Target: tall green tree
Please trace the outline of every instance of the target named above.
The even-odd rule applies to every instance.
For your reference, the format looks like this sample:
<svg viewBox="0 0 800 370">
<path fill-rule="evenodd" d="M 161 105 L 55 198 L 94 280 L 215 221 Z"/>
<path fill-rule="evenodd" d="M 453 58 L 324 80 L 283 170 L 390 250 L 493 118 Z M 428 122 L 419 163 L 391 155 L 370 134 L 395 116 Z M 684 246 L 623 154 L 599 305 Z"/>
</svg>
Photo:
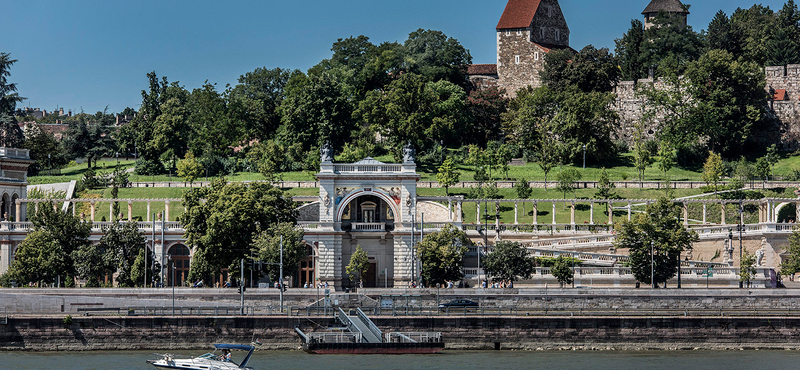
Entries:
<svg viewBox="0 0 800 370">
<path fill-rule="evenodd" d="M 535 267 L 535 262 L 533 257 L 529 255 L 526 248 L 518 242 L 504 241 L 500 241 L 494 247 L 492 252 L 482 259 L 482 265 L 488 275 L 508 281 L 513 282 L 519 279 L 530 279 L 533 274 Z"/>
<path fill-rule="evenodd" d="M 681 209 L 679 205 L 663 198 L 647 207 L 646 212 L 638 214 L 631 221 L 623 220 L 615 225 L 615 230 L 617 234 L 615 245 L 618 249 L 628 249 L 629 265 L 636 280 L 652 285 L 651 276 L 652 271 L 656 283 L 661 284 L 676 275 L 679 258 L 681 253 L 692 248 L 692 243 L 700 240 L 695 231 L 686 229 L 681 223 Z"/>
<path fill-rule="evenodd" d="M 471 242 L 465 233 L 451 224 L 448 224 L 439 231 L 425 235 L 424 239 L 418 243 L 416 250 L 421 264 L 421 272 L 422 278 L 427 286 L 431 286 L 437 284 L 442 284 L 448 281 L 456 281 L 462 279 L 464 275 L 463 270 L 463 259 Z"/>
<path fill-rule="evenodd" d="M 54 283 L 59 276 L 63 281 L 71 269 L 69 256 L 58 242 L 54 239 L 50 233 L 44 230 L 36 230 L 29 233 L 26 237 L 20 244 L 15 253 L 15 261 L 9 272 L 10 275 L 20 283 L 36 283 L 40 282 L 49 283 Z"/>
<path fill-rule="evenodd" d="M 564 257 L 563 255 L 559 255 L 558 257 L 554 259 L 553 265 L 551 268 L 551 274 L 556 278 L 559 283 L 561 287 L 571 284 L 574 280 L 574 268 L 573 268 L 576 264 L 576 259 L 569 257 Z"/>
<path fill-rule="evenodd" d="M 471 90 L 467 98 L 466 105 L 471 117 L 471 125 L 468 135 L 462 138 L 462 143 L 474 143 L 481 147 L 485 147 L 491 141 L 501 139 L 502 133 L 502 115 L 506 112 L 508 101 L 505 95 L 505 90 L 494 86 L 484 89 Z"/>
<path fill-rule="evenodd" d="M 113 151 L 114 143 L 108 134 L 109 132 L 107 127 L 95 122 L 89 122 L 87 116 L 84 116 L 76 122 L 70 123 L 61 142 L 66 152 L 75 157 L 85 157 L 87 160 L 87 168 L 93 168 L 92 163 L 100 159 L 103 155 Z"/>
<path fill-rule="evenodd" d="M 23 147 L 29 150 L 30 159 L 37 162 L 28 167 L 28 171 L 29 175 L 36 174 L 45 174 L 45 171 L 51 169 L 57 169 L 61 168 L 69 162 L 67 154 L 52 133 L 41 129 L 38 123 L 33 122 L 25 125 L 24 132 L 24 142 Z"/>
<path fill-rule="evenodd" d="M 278 264 L 281 260 L 280 256 L 281 240 L 283 244 L 283 264 L 284 278 L 292 275 L 300 268 L 300 264 L 302 260 L 308 257 L 306 249 L 306 245 L 303 241 L 304 231 L 292 223 L 282 222 L 272 226 L 267 230 L 262 231 L 253 241 L 253 251 L 259 260 L 270 264 L 265 267 L 266 273 L 272 281 L 278 281 L 280 273 L 280 267 Z"/>
<path fill-rule="evenodd" d="M 584 92 L 610 92 L 619 80 L 620 69 L 615 62 L 614 57 L 607 48 L 598 49 L 589 44 L 576 54 L 570 49 L 554 50 L 544 55 L 545 65 L 540 74 L 543 83 L 555 90 L 561 90 L 570 87 L 575 87 Z"/>
<path fill-rule="evenodd" d="M 775 29 L 773 34 L 767 45 L 767 65 L 778 66 L 800 63 L 800 12 L 794 0 L 788 0 L 777 14 Z"/>
<path fill-rule="evenodd" d="M 206 82 L 199 88 L 193 89 L 187 100 L 188 120 L 193 132 L 189 147 L 195 154 L 201 157 L 215 157 L 226 156 L 232 153 L 232 147 L 238 145 L 244 136 L 245 127 L 240 115 L 235 114 L 243 109 L 236 106 L 237 101 L 231 101 L 228 90 L 221 93 L 217 90 L 215 84 Z M 166 105 L 162 105 L 160 114 L 164 114 Z M 182 157 L 183 153 L 177 152 L 175 156 Z"/>
<path fill-rule="evenodd" d="M 642 47 L 645 42 L 644 31 L 644 25 L 640 20 L 636 19 L 631 21 L 631 26 L 622 38 L 615 40 L 616 45 L 615 52 L 620 71 L 620 79 L 628 81 L 635 81 L 646 76 L 648 67 L 642 54 Z"/>
<path fill-rule="evenodd" d="M 356 249 L 352 254 L 349 262 L 346 268 L 346 273 L 348 274 L 351 281 L 354 282 L 361 280 L 366 273 L 369 267 L 369 263 L 367 254 L 359 244 Z"/>
<path fill-rule="evenodd" d="M 11 74 L 9 69 L 18 61 L 15 59 L 11 59 L 10 53 L 0 52 L 0 116 L 4 115 L 13 116 L 16 108 L 16 103 L 21 102 L 25 99 L 17 94 L 17 88 L 16 83 L 9 83 L 8 78 Z"/>
<path fill-rule="evenodd" d="M 565 169 L 558 173 L 557 177 L 558 183 L 558 188 L 564 195 L 565 200 L 566 198 L 566 194 L 570 192 L 574 192 L 577 186 L 576 182 L 580 180 L 582 177 L 581 173 L 577 169 L 569 167 Z"/>
<path fill-rule="evenodd" d="M 707 49 L 710 50 L 718 49 L 727 51 L 734 55 L 741 55 L 742 49 L 742 36 L 739 29 L 733 26 L 730 20 L 724 11 L 719 10 L 709 24 L 706 34 Z"/>
<path fill-rule="evenodd" d="M 704 169 L 703 171 L 702 178 L 704 182 L 709 185 L 713 185 L 714 192 L 717 193 L 717 185 L 721 180 L 723 175 L 724 167 L 721 156 L 713 152 L 709 152 L 709 155 L 704 165 Z"/>
<path fill-rule="evenodd" d="M 192 185 L 193 181 L 200 177 L 203 171 L 203 167 L 197 160 L 191 151 L 188 151 L 185 155 L 183 160 L 179 161 L 177 165 L 177 175 L 185 181 L 190 182 L 190 188 Z"/>
<path fill-rule="evenodd" d="M 404 42 L 405 62 L 410 72 L 423 76 L 429 81 L 437 81 L 444 80 L 457 85 L 466 86 L 466 67 L 472 63 L 470 52 L 455 39 L 447 36 L 442 31 L 418 29 L 409 34 L 408 39 Z"/>
<path fill-rule="evenodd" d="M 268 183 L 261 182 L 248 184 L 236 183 L 228 183 L 223 179 L 216 179 L 209 187 L 195 188 L 184 193 L 183 201 L 186 211 L 179 217 L 179 221 L 184 225 L 187 242 L 202 251 L 202 257 L 212 272 L 217 272 L 224 268 L 236 269 L 239 259 L 248 258 L 254 238 L 264 230 L 268 230 L 276 224 L 296 221 L 297 213 L 290 196 Z"/>
<path fill-rule="evenodd" d="M 597 180 L 597 189 L 594 196 L 597 199 L 615 199 L 619 196 L 614 192 L 615 184 L 611 181 L 605 168 L 603 166 Z M 614 212 L 611 208 L 611 202 L 606 203 L 607 209 L 607 213 Z"/>
<path fill-rule="evenodd" d="M 751 281 L 755 278 L 756 274 L 755 264 L 756 262 L 756 256 L 747 252 L 745 252 L 740 262 L 739 275 L 740 282 L 744 283 L 744 287 L 750 287 Z"/>
<path fill-rule="evenodd" d="M 454 185 L 458 183 L 460 174 L 452 158 L 448 157 L 442 164 L 439 168 L 436 176 L 437 180 L 440 186 L 444 186 L 446 191 L 446 195 L 449 196 L 449 187 Z"/>
<path fill-rule="evenodd" d="M 291 75 L 301 72 L 278 68 L 270 69 L 260 67 L 237 78 L 239 83 L 231 90 L 231 99 L 238 102 L 238 106 L 243 108 L 243 117 L 246 127 L 246 138 L 264 140 L 273 138 L 281 122 L 281 117 L 278 108 L 285 97 L 285 88 Z"/>
<path fill-rule="evenodd" d="M 795 273 L 800 272 L 800 230 L 794 230 L 788 239 L 788 245 L 786 248 L 786 252 L 789 256 L 780 263 L 780 274 L 786 276 L 794 275 Z"/>
<path fill-rule="evenodd" d="M 133 267 L 136 259 L 146 247 L 146 240 L 143 234 L 139 230 L 136 222 L 122 222 L 116 221 L 103 233 L 97 246 L 97 251 L 104 251 L 104 261 L 113 263 L 114 268 L 111 270 L 116 272 L 116 280 L 119 287 L 132 287 L 144 285 L 144 279 L 135 279 L 133 275 Z"/>
<path fill-rule="evenodd" d="M 776 18 L 774 12 L 767 6 L 760 4 L 756 4 L 747 9 L 738 8 L 732 13 L 730 19 L 731 25 L 735 33 L 741 36 L 742 52 L 743 53 L 739 54 L 744 62 L 753 62 L 760 66 L 764 65 L 768 55 L 767 50 L 775 25 Z"/>
</svg>

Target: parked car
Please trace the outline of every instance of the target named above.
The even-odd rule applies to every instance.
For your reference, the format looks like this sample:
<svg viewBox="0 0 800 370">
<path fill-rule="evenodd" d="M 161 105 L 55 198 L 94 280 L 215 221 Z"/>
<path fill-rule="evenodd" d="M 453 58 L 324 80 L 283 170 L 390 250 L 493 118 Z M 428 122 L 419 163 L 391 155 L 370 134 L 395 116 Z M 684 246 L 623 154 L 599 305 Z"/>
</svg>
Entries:
<svg viewBox="0 0 800 370">
<path fill-rule="evenodd" d="M 471 300 L 465 299 L 457 299 L 446 303 L 442 303 L 438 306 L 440 310 L 445 310 L 451 308 L 465 308 L 463 309 L 472 308 L 476 308 L 480 305 L 476 302 Z"/>
</svg>

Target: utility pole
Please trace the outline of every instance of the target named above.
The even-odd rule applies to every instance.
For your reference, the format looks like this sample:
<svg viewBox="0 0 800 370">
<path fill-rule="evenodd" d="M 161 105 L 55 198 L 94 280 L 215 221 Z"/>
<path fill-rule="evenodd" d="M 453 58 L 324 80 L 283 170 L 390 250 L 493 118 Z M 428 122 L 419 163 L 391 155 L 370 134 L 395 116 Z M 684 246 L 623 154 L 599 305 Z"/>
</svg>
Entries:
<svg viewBox="0 0 800 370">
<path fill-rule="evenodd" d="M 654 276 L 654 241 L 651 241 L 651 280 L 652 286 L 653 288 L 657 288 L 656 281 L 655 283 Z"/>
<path fill-rule="evenodd" d="M 424 213 L 421 213 L 420 235 L 420 242 L 422 242 L 424 238 Z M 422 281 L 421 277 L 422 271 L 422 262 L 420 258 L 419 263 L 419 276 L 420 284 Z"/>
<path fill-rule="evenodd" d="M 415 231 L 415 216 L 414 212 L 412 212 L 411 221 L 411 276 L 410 276 L 412 283 L 415 279 L 415 263 L 414 263 L 416 258 L 415 253 L 414 243 Z"/>
<path fill-rule="evenodd" d="M 742 242 L 742 234 L 744 226 L 743 217 L 743 204 L 740 200 L 738 212 L 739 210 L 739 225 L 737 225 L 739 230 L 739 235 L 740 257 L 740 272 L 741 270 L 741 265 L 743 256 L 742 255 L 743 251 Z M 742 282 L 740 278 L 739 287 L 740 289 L 743 288 L 743 280 Z"/>
<path fill-rule="evenodd" d="M 586 152 L 586 144 L 583 144 L 583 169 L 585 169 Z"/>
<path fill-rule="evenodd" d="M 240 295 L 240 305 L 241 303 L 240 314 L 244 316 L 244 283 L 243 285 L 244 279 L 244 259 L 241 259 L 240 262 L 240 285 L 239 283 L 240 289 L 239 287 Z"/>
<path fill-rule="evenodd" d="M 280 307 L 282 313 L 284 302 L 284 297 L 283 292 L 284 288 L 283 284 L 283 237 L 281 234 L 280 239 L 280 272 L 279 276 L 280 292 Z"/>
</svg>

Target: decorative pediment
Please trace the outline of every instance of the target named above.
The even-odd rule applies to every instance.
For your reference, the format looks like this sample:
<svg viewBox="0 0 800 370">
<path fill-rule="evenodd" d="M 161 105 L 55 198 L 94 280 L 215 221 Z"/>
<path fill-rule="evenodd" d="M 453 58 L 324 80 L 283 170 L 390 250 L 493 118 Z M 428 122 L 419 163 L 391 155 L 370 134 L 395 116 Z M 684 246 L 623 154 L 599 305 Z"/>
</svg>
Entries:
<svg viewBox="0 0 800 370">
<path fill-rule="evenodd" d="M 371 157 L 367 157 L 359 161 L 352 164 L 385 164 L 385 163 L 374 159 Z"/>
</svg>

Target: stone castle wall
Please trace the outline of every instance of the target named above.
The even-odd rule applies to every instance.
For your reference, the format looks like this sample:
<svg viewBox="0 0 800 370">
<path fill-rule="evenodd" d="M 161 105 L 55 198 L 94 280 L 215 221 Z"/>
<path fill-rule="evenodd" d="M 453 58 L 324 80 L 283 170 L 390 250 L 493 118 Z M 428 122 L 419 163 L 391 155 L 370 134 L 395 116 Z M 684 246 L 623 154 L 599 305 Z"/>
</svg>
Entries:
<svg viewBox="0 0 800 370">
<path fill-rule="evenodd" d="M 528 86 L 541 87 L 541 81 L 538 72 L 544 68 L 544 58 L 545 50 L 536 44 L 530 42 L 530 29 L 520 29 L 518 30 L 505 30 L 497 32 L 498 52 L 498 61 L 497 68 L 499 80 L 498 85 L 506 90 L 510 96 L 515 96 L 516 91 Z"/>
<path fill-rule="evenodd" d="M 766 91 L 779 90 L 786 90 L 786 101 L 769 101 L 767 116 L 777 120 L 780 127 L 780 136 L 779 145 L 784 150 L 795 150 L 800 148 L 800 65 L 790 65 L 786 66 L 771 66 L 765 67 Z M 613 107 L 618 113 L 620 117 L 620 128 L 617 134 L 619 138 L 632 144 L 635 125 L 641 120 L 647 100 L 636 95 L 636 89 L 643 84 L 654 84 L 657 89 L 665 88 L 664 83 L 650 79 L 642 79 L 637 81 L 622 81 L 617 84 L 614 91 L 617 97 Z M 652 122 L 648 122 L 645 127 L 645 133 L 646 137 L 652 137 L 664 117 L 664 112 L 659 112 Z"/>
</svg>

